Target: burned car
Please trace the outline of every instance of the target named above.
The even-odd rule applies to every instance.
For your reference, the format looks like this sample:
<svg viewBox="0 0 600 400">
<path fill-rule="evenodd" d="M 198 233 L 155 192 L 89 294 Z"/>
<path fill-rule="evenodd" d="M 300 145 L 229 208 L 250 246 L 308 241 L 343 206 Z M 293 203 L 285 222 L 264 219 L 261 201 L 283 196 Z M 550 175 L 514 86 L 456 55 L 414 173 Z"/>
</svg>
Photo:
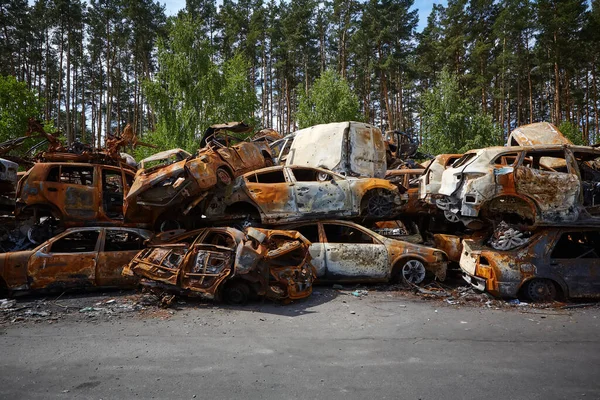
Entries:
<svg viewBox="0 0 600 400">
<path fill-rule="evenodd" d="M 522 295 L 533 301 L 549 301 L 559 298 L 575 298 L 600 297 L 600 233 L 597 228 L 588 228 L 568 227 L 562 228 L 555 227 L 551 228 L 541 228 L 520 248 L 507 251 L 498 251 L 470 240 L 464 240 L 460 264 L 465 280 L 479 290 L 488 292 L 497 297 L 513 298 Z"/>
<path fill-rule="evenodd" d="M 445 197 L 437 200 L 437 206 L 445 212 L 445 216 L 451 221 L 461 221 L 468 226 L 479 218 L 527 225 L 548 225 L 590 222 L 596 221 L 600 206 L 600 149 L 582 146 L 558 145 L 546 145 L 544 146 L 506 147 L 496 147 L 469 151 L 443 173 L 441 192 Z"/>
<path fill-rule="evenodd" d="M 4 253 L 0 254 L 0 287 L 11 294 L 21 292 L 49 290 L 81 289 L 95 287 L 133 287 L 138 280 L 122 276 L 123 266 L 129 262 L 139 251 L 145 247 L 144 242 L 152 237 L 152 232 L 138 229 L 111 227 L 85 227 L 83 228 L 72 228 L 41 244 L 33 250 Z"/>
<path fill-rule="evenodd" d="M 236 182 L 214 197 L 205 210 L 206 221 L 236 221 L 261 222 L 265 224 L 279 224 L 322 217 L 356 217 L 360 216 L 378 218 L 389 217 L 395 214 L 406 201 L 407 195 L 401 194 L 400 187 L 384 179 L 346 177 L 324 169 L 294 166 L 290 167 L 277 166 L 257 170 L 239 177 Z"/>
<path fill-rule="evenodd" d="M 241 122 L 212 126 L 201 142 L 206 145 L 199 150 L 197 156 L 190 156 L 182 150 L 178 149 L 157 154 L 142 161 L 142 167 L 137 173 L 130 190 L 125 199 L 125 221 L 136 222 L 144 223 L 150 219 L 150 226 L 162 231 L 179 227 L 178 218 L 186 215 L 206 197 L 210 189 L 227 186 L 239 175 L 267 166 L 273 165 L 270 149 L 266 141 L 250 142 L 229 134 L 228 132 L 247 132 L 251 128 Z"/>
<path fill-rule="evenodd" d="M 419 180 L 425 169 L 408 169 L 404 168 L 402 169 L 387 170 L 386 175 L 386 179 L 392 182 L 398 183 L 407 189 L 406 193 L 408 196 L 408 200 L 402 211 L 403 214 L 418 214 L 427 213 L 431 210 L 435 210 L 435 207 L 432 208 L 428 203 L 422 202 L 419 198 Z"/>
<path fill-rule="evenodd" d="M 441 281 L 445 280 L 448 260 L 446 254 L 438 249 L 388 238 L 382 236 L 355 223 L 346 221 L 327 220 L 289 225 L 285 229 L 293 229 L 298 231 L 311 242 L 310 253 L 316 272 L 317 282 L 396 282 L 404 280 L 411 283 L 417 284 L 422 282 L 429 275 Z"/>
<path fill-rule="evenodd" d="M 103 164 L 56 162 L 39 162 L 27 171 L 17 186 L 15 217 L 20 221 L 26 221 L 30 226 L 28 236 L 32 242 L 37 243 L 47 238 L 48 223 L 56 224 L 59 220 L 62 227 L 69 227 L 89 225 L 110 225 L 114 226 L 123 224 L 123 198 L 133 180 L 135 171 L 125 164 L 119 166 Z"/>
<path fill-rule="evenodd" d="M 136 275 L 142 278 L 142 284 L 152 288 L 189 296 L 201 296 L 225 300 L 234 304 L 243 304 L 252 296 L 258 295 L 277 300 L 287 301 L 307 297 L 311 294 L 314 271 L 308 251 L 309 242 L 296 231 L 261 230 L 250 228 L 243 232 L 233 228 L 206 228 L 177 235 L 168 239 L 165 243 L 155 244 L 139 253 L 122 272 L 126 275 Z"/>
<path fill-rule="evenodd" d="M 462 154 L 442 154 L 435 157 L 426 168 L 419 179 L 419 198 L 424 201 L 430 204 L 435 204 L 437 199 L 439 196 L 439 191 L 441 187 L 442 175 L 444 171 L 460 158 L 462 157 Z"/>
</svg>

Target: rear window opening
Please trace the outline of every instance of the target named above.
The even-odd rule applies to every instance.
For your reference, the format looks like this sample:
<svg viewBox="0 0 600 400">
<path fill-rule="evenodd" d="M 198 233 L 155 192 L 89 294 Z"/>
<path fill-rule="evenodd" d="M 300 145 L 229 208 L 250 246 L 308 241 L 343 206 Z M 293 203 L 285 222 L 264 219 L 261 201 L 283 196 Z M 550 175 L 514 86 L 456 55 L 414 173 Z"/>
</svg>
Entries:
<svg viewBox="0 0 600 400">
<path fill-rule="evenodd" d="M 457 168 L 463 166 L 470 160 L 475 157 L 476 153 L 468 153 L 464 155 L 455 162 L 452 165 L 453 168 Z"/>
<path fill-rule="evenodd" d="M 261 183 L 268 184 L 281 183 L 285 183 L 285 177 L 281 168 L 280 170 L 272 171 L 264 173 L 257 174 L 253 174 L 247 177 L 247 180 L 252 183 Z"/>
</svg>

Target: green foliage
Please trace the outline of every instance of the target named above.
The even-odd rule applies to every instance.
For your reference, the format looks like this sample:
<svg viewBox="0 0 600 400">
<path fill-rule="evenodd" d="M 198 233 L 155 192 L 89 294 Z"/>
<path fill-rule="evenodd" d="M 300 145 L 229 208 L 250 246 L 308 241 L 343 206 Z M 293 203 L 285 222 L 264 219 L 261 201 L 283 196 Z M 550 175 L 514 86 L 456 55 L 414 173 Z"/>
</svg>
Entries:
<svg viewBox="0 0 600 400">
<path fill-rule="evenodd" d="M 296 116 L 300 129 L 318 124 L 353 120 L 358 121 L 362 120 L 357 97 L 353 94 L 351 89 L 346 80 L 333 70 L 327 70 L 315 81 L 311 89 L 306 93 L 300 87 L 299 104 Z"/>
<path fill-rule="evenodd" d="M 26 133 L 28 119 L 32 117 L 38 118 L 40 110 L 40 103 L 34 92 L 28 89 L 26 83 L 22 82 L 18 82 L 14 76 L 0 76 L 0 141 L 4 141 L 10 139 L 22 136 Z"/>
<path fill-rule="evenodd" d="M 144 141 L 154 143 L 161 149 L 180 147 L 192 152 L 197 150 L 202 133 L 212 124 L 234 120 L 254 123 L 254 115 L 258 102 L 255 91 L 248 81 L 247 74 L 248 64 L 241 55 L 237 55 L 220 65 L 214 62 L 215 56 L 214 51 L 202 33 L 202 27 L 200 23 L 188 15 L 182 14 L 174 20 L 167 40 L 158 42 L 158 57 L 159 71 L 154 80 L 145 82 L 144 86 L 150 103 L 157 115 L 156 131 L 145 135 Z M 136 157 L 142 157 L 156 150 L 141 148 L 136 151 Z"/>
<path fill-rule="evenodd" d="M 587 145 L 584 141 L 582 132 L 577 125 L 571 122 L 567 121 L 563 121 L 558 127 L 559 131 L 575 145 Z"/>
<path fill-rule="evenodd" d="M 425 151 L 431 154 L 456 153 L 461 153 L 471 149 L 481 148 L 496 145 L 502 145 L 502 131 L 492 120 L 490 116 L 484 114 L 466 98 L 460 92 L 457 79 L 445 69 L 440 74 L 438 81 L 433 90 L 425 94 L 422 103 L 422 116 L 423 146 Z"/>
</svg>

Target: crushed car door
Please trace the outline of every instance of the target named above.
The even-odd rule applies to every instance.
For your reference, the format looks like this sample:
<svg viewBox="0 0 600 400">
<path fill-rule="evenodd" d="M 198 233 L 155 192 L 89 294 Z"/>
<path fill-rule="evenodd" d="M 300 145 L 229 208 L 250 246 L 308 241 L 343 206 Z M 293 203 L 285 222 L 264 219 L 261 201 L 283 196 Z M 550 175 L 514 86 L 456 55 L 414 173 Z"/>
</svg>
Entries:
<svg viewBox="0 0 600 400">
<path fill-rule="evenodd" d="M 570 231 L 561 233 L 552 251 L 550 259 L 550 267 L 552 274 L 562 277 L 568 287 L 570 297 L 598 297 L 600 292 L 600 233 L 597 231 Z"/>
<path fill-rule="evenodd" d="M 261 172 L 245 175 L 248 194 L 257 206 L 267 215 L 267 219 L 277 219 L 281 214 L 290 213 L 297 214 L 297 206 L 295 202 L 293 190 L 293 184 L 285 178 L 283 167 L 261 170 Z"/>
<path fill-rule="evenodd" d="M 563 221 L 572 221 L 578 218 L 578 206 L 581 183 L 572 166 L 571 157 L 565 154 L 564 150 L 558 151 L 529 151 L 525 153 L 520 163 L 515 169 L 514 175 L 515 189 L 518 194 L 532 198 L 541 212 L 541 220 L 548 222 L 558 218 Z"/>
<path fill-rule="evenodd" d="M 134 282 L 134 278 L 122 276 L 123 266 L 129 263 L 141 250 L 145 248 L 144 242 L 145 238 L 135 231 L 121 228 L 104 228 L 104 235 L 98 255 L 98 259 L 96 273 L 96 285 L 101 286 L 119 286 Z"/>
<path fill-rule="evenodd" d="M 354 227 L 340 224 L 325 224 L 323 226 L 327 242 L 324 244 L 325 250 L 326 272 L 324 280 L 331 281 L 383 281 L 389 279 L 390 273 L 389 257 L 386 247 L 368 234 Z"/>
<path fill-rule="evenodd" d="M 91 286 L 95 284 L 95 278 L 100 231 L 87 229 L 69 232 L 49 241 L 30 257 L 28 268 L 28 274 L 31 289 L 47 288 L 55 286 L 59 288 Z"/>
<path fill-rule="evenodd" d="M 215 294 L 221 282 L 227 278 L 231 273 L 234 250 L 227 247 L 215 245 L 199 243 L 195 244 L 185 266 L 181 272 L 181 288 L 204 293 Z"/>
<path fill-rule="evenodd" d="M 64 212 L 66 216 L 74 219 L 96 219 L 98 209 L 96 195 L 97 191 L 94 185 L 94 166 L 73 166 L 63 165 L 51 168 L 46 179 L 42 184 L 42 190 L 49 203 L 55 204 L 60 208 L 64 208 Z"/>
<path fill-rule="evenodd" d="M 352 197 L 349 192 L 350 191 L 348 182 L 344 179 L 338 179 L 333 175 L 321 170 L 309 168 L 292 167 L 287 169 L 293 182 L 293 190 L 298 212 L 308 216 L 329 215 L 334 214 L 337 216 L 350 215 L 352 212 Z"/>
</svg>

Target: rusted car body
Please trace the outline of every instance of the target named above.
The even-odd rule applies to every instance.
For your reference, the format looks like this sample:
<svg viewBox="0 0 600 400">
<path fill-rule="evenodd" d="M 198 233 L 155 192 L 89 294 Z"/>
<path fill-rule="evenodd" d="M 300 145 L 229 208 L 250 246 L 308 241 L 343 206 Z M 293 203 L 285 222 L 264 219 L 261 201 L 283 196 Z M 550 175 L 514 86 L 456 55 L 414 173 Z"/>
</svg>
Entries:
<svg viewBox="0 0 600 400">
<path fill-rule="evenodd" d="M 507 140 L 507 146 L 524 146 L 547 145 L 572 145 L 573 143 L 561 133 L 555 125 L 547 122 L 540 122 L 521 126 L 511 132 Z"/>
<path fill-rule="evenodd" d="M 384 178 L 386 170 L 386 152 L 384 140 L 381 130 L 371 125 L 358 122 L 348 121 L 317 125 L 294 132 L 293 139 L 285 160 L 285 166 L 301 166 L 327 169 L 340 174 L 365 177 Z"/>
<path fill-rule="evenodd" d="M 277 166 L 257 170 L 239 177 L 234 184 L 228 187 L 220 194 L 215 196 L 205 210 L 206 221 L 234 221 L 247 219 L 265 224 L 280 224 L 302 220 L 316 219 L 324 217 L 351 217 L 364 216 L 378 218 L 389 217 L 395 214 L 406 201 L 407 196 L 400 193 L 399 186 L 382 179 L 345 177 L 324 169 L 294 166 L 290 167 Z"/>
<path fill-rule="evenodd" d="M 311 294 L 314 272 L 308 251 L 309 242 L 297 232 L 249 228 L 244 232 L 231 228 L 206 228 L 171 237 L 166 243 L 154 245 L 136 255 L 124 271 L 124 275 L 137 275 L 143 279 L 141 284 L 189 296 L 202 296 L 219 299 L 223 298 L 231 303 L 240 304 L 244 303 L 253 295 L 264 296 L 271 299 L 287 301 L 306 297 Z"/>
<path fill-rule="evenodd" d="M 123 198 L 133 181 L 135 171 L 125 164 L 118 166 L 99 164 L 56 162 L 45 162 L 35 164 L 20 180 L 17 188 L 15 216 L 20 220 L 24 220 L 34 216 L 37 223 L 43 217 L 51 216 L 60 221 L 66 227 L 89 225 L 123 225 Z"/>
<path fill-rule="evenodd" d="M 440 192 L 444 197 L 437 200 L 437 206 L 445 212 L 445 216 L 451 221 L 461 221 L 467 224 L 478 218 L 503 220 L 526 225 L 545 225 L 600 222 L 596 216 L 600 210 L 600 171 L 599 166 L 600 150 L 592 147 L 562 145 L 544 145 L 546 146 L 496 147 L 469 151 L 449 168 L 443 174 Z"/>
<path fill-rule="evenodd" d="M 507 251 L 500 251 L 478 244 L 471 240 L 464 240 L 460 264 L 464 279 L 479 290 L 484 290 L 497 297 L 514 298 L 521 294 L 534 301 L 550 301 L 558 297 L 575 298 L 600 297 L 600 233 L 597 228 L 580 228 L 576 227 L 560 228 L 540 228 L 523 247 Z"/>
<path fill-rule="evenodd" d="M 425 214 L 435 210 L 433 206 L 420 200 L 419 195 L 419 180 L 425 170 L 423 169 L 396 169 L 386 171 L 386 179 L 392 182 L 398 183 L 407 189 L 406 193 L 408 196 L 408 201 L 402 209 L 402 214 L 412 215 L 417 214 Z"/>
<path fill-rule="evenodd" d="M 419 179 L 419 197 L 421 200 L 434 205 L 439 195 L 439 191 L 441 187 L 442 175 L 444 171 L 463 155 L 461 154 L 442 154 L 437 156 L 429 163 Z"/>
<path fill-rule="evenodd" d="M 310 251 L 318 282 L 384 282 L 405 280 L 416 284 L 421 283 L 427 275 L 431 275 L 442 282 L 446 277 L 447 263 L 448 259 L 445 253 L 437 249 L 384 237 L 358 224 L 347 221 L 326 220 L 324 221 L 294 224 L 284 227 L 298 231 L 311 242 Z"/>
<path fill-rule="evenodd" d="M 125 199 L 125 221 L 142 223 L 150 220 L 150 226 L 158 230 L 173 229 L 179 227 L 178 220 L 185 216 L 205 198 L 210 190 L 218 186 L 224 187 L 230 184 L 237 176 L 272 164 L 270 149 L 265 140 L 255 142 L 243 141 L 223 133 L 222 128 L 214 130 L 213 134 L 205 138 L 206 146 L 199 150 L 197 156 L 184 158 L 176 162 L 159 164 L 151 167 L 138 170 L 130 190 Z M 144 160 L 142 164 L 147 165 L 165 158 L 182 158 L 185 154 L 179 148 Z"/>
<path fill-rule="evenodd" d="M 152 232 L 131 228 L 107 227 L 86 227 L 84 228 L 71 228 L 31 250 L 5 253 L 0 254 L 0 287 L 10 293 L 46 290 L 80 289 L 94 287 L 132 287 L 137 281 L 130 277 L 122 277 L 122 268 L 144 247 L 144 241 L 152 237 Z"/>
</svg>

